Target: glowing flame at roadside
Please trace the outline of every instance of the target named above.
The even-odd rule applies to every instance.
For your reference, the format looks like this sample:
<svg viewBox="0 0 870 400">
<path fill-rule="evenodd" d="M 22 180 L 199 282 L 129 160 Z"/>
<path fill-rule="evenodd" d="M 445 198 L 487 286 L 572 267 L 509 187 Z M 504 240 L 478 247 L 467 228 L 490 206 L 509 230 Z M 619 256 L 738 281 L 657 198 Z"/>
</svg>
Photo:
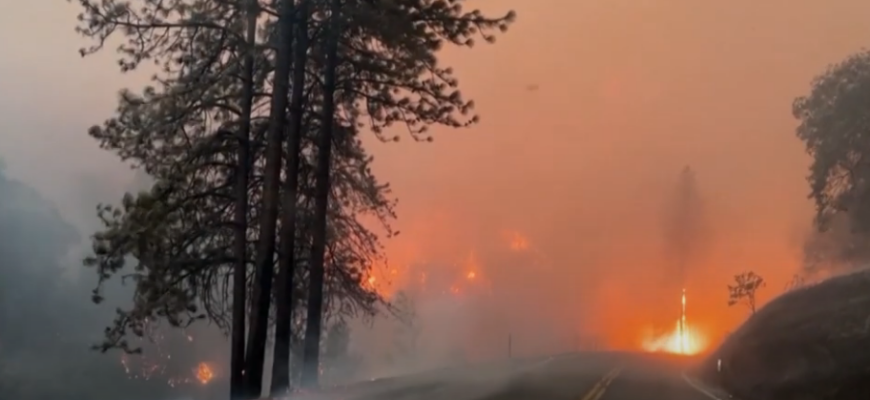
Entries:
<svg viewBox="0 0 870 400">
<path fill-rule="evenodd" d="M 210 383 L 216 375 L 210 364 L 204 362 L 200 362 L 192 368 L 188 365 L 184 366 L 173 363 L 173 357 L 165 346 L 168 339 L 165 335 L 168 331 L 161 329 L 151 321 L 146 318 L 145 327 L 147 338 L 138 338 L 142 340 L 150 340 L 149 346 L 153 346 L 148 351 L 133 357 L 123 352 L 120 357 L 120 363 L 129 379 L 144 380 L 165 380 L 168 386 L 173 387 L 198 383 L 205 385 Z M 187 332 L 182 331 L 173 333 L 184 335 L 180 338 L 190 342 L 195 342 L 195 337 Z M 173 368 L 181 366 L 180 370 Z"/>
<path fill-rule="evenodd" d="M 643 343 L 644 350 L 651 352 L 662 352 L 685 355 L 690 355 L 697 354 L 703 350 L 703 339 L 698 332 L 690 328 L 687 322 L 686 309 L 687 298 L 685 289 L 683 288 L 681 298 L 681 313 L 679 318 L 673 331 L 665 334 L 645 339 Z"/>
<path fill-rule="evenodd" d="M 209 383 L 214 377 L 214 373 L 210 366 L 204 362 L 200 362 L 195 370 L 195 374 L 198 381 L 204 385 Z"/>
</svg>

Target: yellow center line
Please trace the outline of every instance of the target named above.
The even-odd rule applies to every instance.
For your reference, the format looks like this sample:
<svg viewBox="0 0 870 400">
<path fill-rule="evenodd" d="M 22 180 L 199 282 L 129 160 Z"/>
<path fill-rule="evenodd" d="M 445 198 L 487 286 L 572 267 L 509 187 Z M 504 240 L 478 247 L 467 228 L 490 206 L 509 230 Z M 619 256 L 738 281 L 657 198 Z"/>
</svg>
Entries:
<svg viewBox="0 0 870 400">
<path fill-rule="evenodd" d="M 600 380 L 596 383 L 592 389 L 581 400 L 596 400 L 600 399 L 606 390 L 612 382 L 621 372 L 621 368 L 614 368 Z"/>
</svg>

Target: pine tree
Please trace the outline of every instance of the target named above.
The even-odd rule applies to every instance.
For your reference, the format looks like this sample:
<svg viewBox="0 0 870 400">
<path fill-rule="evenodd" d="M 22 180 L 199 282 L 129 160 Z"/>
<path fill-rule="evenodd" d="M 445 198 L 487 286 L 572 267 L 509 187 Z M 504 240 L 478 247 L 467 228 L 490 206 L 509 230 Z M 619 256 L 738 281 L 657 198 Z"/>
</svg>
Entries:
<svg viewBox="0 0 870 400">
<path fill-rule="evenodd" d="M 120 207 L 101 206 L 100 213 L 107 228 L 94 237 L 95 256 L 87 260 L 104 280 L 122 272 L 127 261 L 135 260 L 133 276 L 137 283 L 133 308 L 120 312 L 103 346 L 130 349 L 124 338 L 129 333 L 140 334 L 143 319 L 162 318 L 179 327 L 207 317 L 227 330 L 228 294 L 222 282 L 239 269 L 238 230 L 242 163 L 238 163 L 244 136 L 236 133 L 243 120 L 244 58 L 255 49 L 250 142 L 245 265 L 254 257 L 258 284 L 253 285 L 251 328 L 245 374 L 250 387 L 259 383 L 258 371 L 249 371 L 266 325 L 258 322 L 268 313 L 272 267 L 276 257 L 274 233 L 278 229 L 278 284 L 274 294 L 280 298 L 280 345 L 287 347 L 286 321 L 291 321 L 290 337 L 300 337 L 299 324 L 306 323 L 306 383 L 316 384 L 321 320 L 327 314 L 373 313 L 377 296 L 361 285 L 363 276 L 381 250 L 377 236 L 360 222 L 359 215 L 368 213 L 387 223 L 393 216 L 389 187 L 376 181 L 358 135 L 368 129 L 386 141 L 389 128 L 403 124 L 415 140 L 430 140 L 426 127 L 435 124 L 461 128 L 478 121 L 471 113 L 472 103 L 461 98 L 450 69 L 438 66 L 436 53 L 445 43 L 470 47 L 476 34 L 491 42 L 493 30 L 505 30 L 514 14 L 491 19 L 476 11 L 464 12 L 458 1 L 401 0 L 355 2 L 301 2 L 311 10 L 296 13 L 296 30 L 308 34 L 296 37 L 290 112 L 291 134 L 298 129 L 299 153 L 291 141 L 282 147 L 277 124 L 287 119 L 285 104 L 275 106 L 264 116 L 263 104 L 280 90 L 287 62 L 278 74 L 277 56 L 289 54 L 286 25 L 276 23 L 275 15 L 287 21 L 291 13 L 260 3 L 261 15 L 269 16 L 254 47 L 245 36 L 250 3 L 240 1 L 176 0 L 169 2 L 142 0 L 143 8 L 107 1 L 80 0 L 84 8 L 81 32 L 98 43 L 83 54 L 95 51 L 114 33 L 127 38 L 119 63 L 124 72 L 150 60 L 163 67 L 153 87 L 138 95 L 124 93 L 116 116 L 90 132 L 104 147 L 147 172 L 156 182 L 149 192 L 125 196 Z M 276 349 L 280 354 L 276 369 L 283 378 L 287 351 Z M 277 174 L 283 158 L 288 178 L 281 184 Z M 292 310 L 308 308 L 307 317 L 293 315 Z M 298 154 L 298 174 L 292 173 L 294 155 Z M 296 197 L 290 176 L 298 177 Z M 331 97 L 334 111 L 325 110 Z M 273 389 L 283 390 L 280 380 Z"/>
<path fill-rule="evenodd" d="M 310 277 L 302 386 L 312 387 L 317 384 L 322 311 L 323 254 L 327 240 L 330 178 L 329 169 L 334 128 L 360 126 L 368 128 L 379 135 L 394 124 L 403 124 L 416 140 L 432 140 L 426 133 L 430 125 L 437 124 L 452 127 L 466 127 L 478 121 L 477 115 L 469 115 L 474 103 L 464 100 L 456 88 L 458 84 L 450 68 L 439 67 L 436 53 L 447 43 L 462 46 L 473 46 L 473 36 L 479 34 L 488 42 L 494 41 L 493 30 L 505 31 L 514 18 L 512 11 L 503 17 L 489 18 L 478 11 L 464 12 L 460 1 L 434 1 L 422 0 L 347 2 L 331 0 L 324 14 L 328 16 L 323 51 L 322 79 L 323 119 L 317 151 L 318 156 L 313 253 Z"/>
<path fill-rule="evenodd" d="M 262 391 L 262 382 L 273 280 L 275 254 L 277 242 L 278 205 L 280 198 L 280 177 L 283 153 L 282 148 L 287 115 L 293 36 L 294 0 L 281 0 L 279 4 L 279 14 L 277 22 L 276 65 L 273 80 L 268 132 L 265 151 L 266 155 L 260 229 L 256 263 L 255 278 L 250 326 L 250 336 L 246 353 L 246 363 L 248 395 L 252 398 L 259 397 Z"/>
<path fill-rule="evenodd" d="M 259 5 L 256 0 L 247 0 L 246 19 L 246 52 L 243 57 L 244 61 L 242 76 L 244 80 L 242 90 L 240 125 L 238 132 L 237 155 L 235 169 L 235 195 L 233 251 L 235 259 L 233 269 L 231 344 L 231 384 L 230 395 L 233 400 L 244 397 L 246 387 L 244 378 L 245 364 L 245 324 L 247 291 L 248 203 L 248 195 L 250 172 L 250 135 L 254 96 L 254 73 L 257 36 L 257 19 L 259 15 Z"/>
<path fill-rule="evenodd" d="M 240 172 L 237 154 L 242 151 L 243 137 L 232 133 L 243 121 L 246 56 L 253 53 L 255 63 L 253 109 L 260 109 L 271 94 L 266 89 L 273 62 L 268 47 L 260 43 L 275 32 L 274 20 L 266 22 L 257 46 L 251 46 L 242 34 L 250 25 L 236 20 L 250 14 L 249 3 L 226 4 L 210 8 L 210 2 L 200 1 L 172 10 L 174 17 L 165 17 L 167 3 L 150 3 L 143 17 L 109 4 L 85 4 L 83 33 L 100 41 L 126 26 L 123 32 L 135 41 L 169 25 L 176 41 L 170 46 L 161 39 L 144 48 L 129 46 L 122 53 L 122 70 L 130 70 L 145 60 L 155 60 L 165 66 L 154 88 L 147 88 L 141 96 L 123 92 L 117 115 L 90 132 L 102 145 L 149 174 L 156 182 L 148 192 L 126 196 L 119 207 L 102 206 L 99 211 L 107 228 L 94 236 L 95 255 L 85 262 L 96 267 L 102 281 L 130 272 L 126 264 L 134 260 L 132 278 L 137 281 L 133 308 L 121 311 L 101 347 L 135 350 L 126 339 L 128 334 L 142 335 L 145 319 L 163 318 L 180 327 L 202 318 L 208 318 L 224 329 L 229 329 L 228 294 L 223 282 L 235 275 L 238 249 L 229 252 L 238 235 Z M 373 213 L 386 222 L 393 216 L 388 187 L 377 182 L 369 168 L 370 160 L 359 143 L 350 132 L 336 145 L 338 157 L 334 160 L 337 178 L 332 186 L 335 198 L 343 199 L 340 209 L 333 211 L 340 224 L 331 238 L 330 268 L 337 272 L 326 279 L 337 310 L 343 313 L 374 312 L 375 295 L 361 287 L 362 278 L 380 249 L 376 236 L 357 220 L 358 213 Z M 268 126 L 262 113 L 255 111 L 251 122 L 253 129 L 249 149 L 250 180 L 247 184 L 249 224 L 246 234 L 246 254 L 255 256 L 262 211 L 264 168 L 264 135 Z M 308 158 L 303 160 L 305 183 L 300 185 L 298 221 L 309 219 L 311 170 Z M 297 265 L 308 265 L 310 225 L 297 228 L 291 236 L 296 238 Z M 310 106 L 296 120 L 302 133 L 317 129 Z M 291 291 L 305 295 L 304 280 L 299 278 Z M 310 154 L 310 134 L 303 144 Z M 267 15 L 275 12 L 261 6 Z M 99 50 L 97 45 L 84 53 Z M 301 101 L 294 108 L 303 110 Z"/>
<path fill-rule="evenodd" d="M 696 260 L 703 249 L 705 234 L 703 201 L 701 197 L 695 172 L 687 165 L 681 172 L 677 183 L 675 192 L 670 204 L 671 208 L 666 223 L 666 240 L 671 259 L 675 264 L 675 270 L 670 279 L 674 278 L 683 288 L 686 284 L 687 274 L 691 263 Z"/>
<path fill-rule="evenodd" d="M 273 355 L 272 378 L 270 392 L 274 395 L 288 391 L 290 387 L 290 363 L 294 305 L 293 290 L 295 283 L 297 212 L 303 120 L 303 114 L 305 106 L 305 86 L 308 45 L 308 25 L 309 11 L 308 0 L 301 0 L 297 6 L 292 28 L 294 32 L 292 71 L 292 90 L 290 101 L 290 123 L 286 150 L 285 179 L 282 198 L 281 229 L 279 235 L 280 248 L 278 262 L 277 285 L 275 289 L 276 308 L 275 331 L 275 342 Z"/>
</svg>

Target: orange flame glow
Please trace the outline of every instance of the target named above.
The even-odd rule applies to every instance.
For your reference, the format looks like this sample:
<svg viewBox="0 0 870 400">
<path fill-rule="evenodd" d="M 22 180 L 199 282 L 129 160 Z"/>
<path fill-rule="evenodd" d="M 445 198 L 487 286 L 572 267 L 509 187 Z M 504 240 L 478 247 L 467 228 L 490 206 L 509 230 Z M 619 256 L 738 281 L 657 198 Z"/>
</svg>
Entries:
<svg viewBox="0 0 870 400">
<path fill-rule="evenodd" d="M 692 355 L 700 353 L 703 349 L 704 343 L 703 337 L 696 331 L 690 328 L 687 322 L 686 313 L 686 292 L 683 288 L 681 299 L 681 313 L 680 317 L 676 322 L 674 330 L 664 335 L 649 337 L 644 340 L 643 345 L 644 350 L 651 352 L 662 352 L 686 355 Z"/>
<path fill-rule="evenodd" d="M 529 244 L 528 239 L 517 231 L 506 231 L 502 233 L 507 240 L 509 244 L 510 249 L 514 251 L 523 251 L 529 249 Z"/>
<path fill-rule="evenodd" d="M 210 366 L 204 362 L 200 362 L 195 370 L 195 374 L 198 381 L 203 384 L 208 384 L 214 377 L 214 373 Z"/>
</svg>

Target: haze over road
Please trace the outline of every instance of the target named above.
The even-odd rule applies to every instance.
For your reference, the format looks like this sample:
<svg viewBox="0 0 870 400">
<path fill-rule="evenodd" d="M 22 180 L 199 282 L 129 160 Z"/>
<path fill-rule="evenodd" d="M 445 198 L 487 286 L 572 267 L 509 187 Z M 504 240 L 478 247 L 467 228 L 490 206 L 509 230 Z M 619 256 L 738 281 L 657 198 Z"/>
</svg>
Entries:
<svg viewBox="0 0 870 400">
<path fill-rule="evenodd" d="M 685 380 L 683 373 L 690 363 L 688 359 L 670 356 L 632 353 L 602 352 L 574 354 L 526 361 L 511 366 L 501 365 L 423 374 L 367 383 L 309 398 L 305 400 L 362 400 L 709 400 L 717 398 Z"/>
</svg>

